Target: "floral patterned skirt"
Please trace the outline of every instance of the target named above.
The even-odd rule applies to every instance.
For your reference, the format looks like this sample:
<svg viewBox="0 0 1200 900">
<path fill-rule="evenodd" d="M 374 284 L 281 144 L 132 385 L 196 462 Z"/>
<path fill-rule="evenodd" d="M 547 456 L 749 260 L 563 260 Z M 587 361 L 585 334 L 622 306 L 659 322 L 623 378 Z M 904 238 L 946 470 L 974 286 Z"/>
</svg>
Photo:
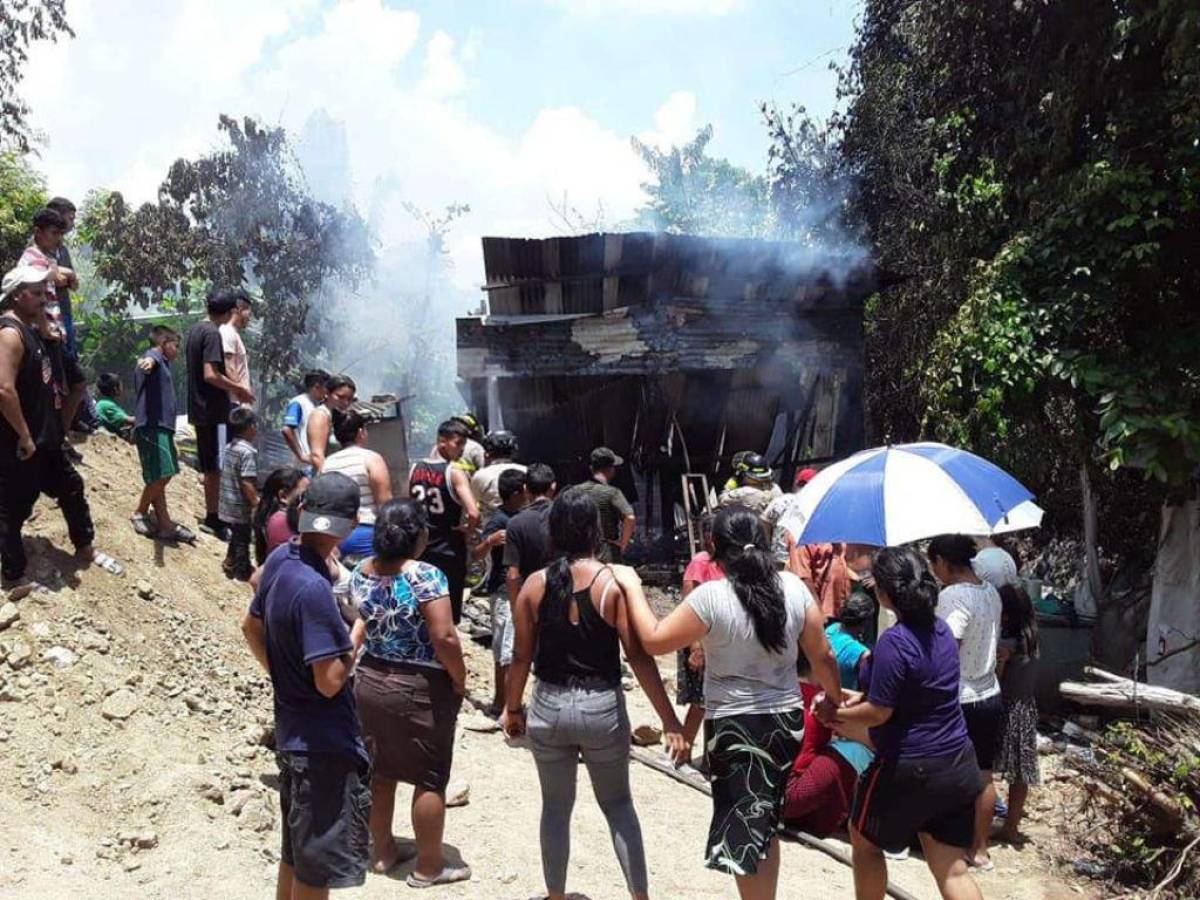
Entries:
<svg viewBox="0 0 1200 900">
<path fill-rule="evenodd" d="M 1019 697 L 1004 700 L 1002 718 L 1000 743 L 995 760 L 995 774 L 1011 783 L 1016 782 L 1034 786 L 1041 784 L 1037 745 L 1037 728 L 1038 714 L 1034 697 Z"/>
</svg>

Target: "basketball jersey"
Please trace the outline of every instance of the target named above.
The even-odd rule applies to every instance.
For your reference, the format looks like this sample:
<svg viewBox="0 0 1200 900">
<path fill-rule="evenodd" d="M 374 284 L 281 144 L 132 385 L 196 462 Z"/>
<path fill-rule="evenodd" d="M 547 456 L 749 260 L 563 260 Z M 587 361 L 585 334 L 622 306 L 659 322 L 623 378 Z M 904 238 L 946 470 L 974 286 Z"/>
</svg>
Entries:
<svg viewBox="0 0 1200 900">
<path fill-rule="evenodd" d="M 462 519 L 462 507 L 453 492 L 449 481 L 451 464 L 444 460 L 433 462 L 422 460 L 414 465 L 409 480 L 409 491 L 412 498 L 424 504 L 428 515 L 430 549 L 440 549 L 449 546 L 455 549 L 464 542 L 463 535 L 457 529 Z"/>
</svg>

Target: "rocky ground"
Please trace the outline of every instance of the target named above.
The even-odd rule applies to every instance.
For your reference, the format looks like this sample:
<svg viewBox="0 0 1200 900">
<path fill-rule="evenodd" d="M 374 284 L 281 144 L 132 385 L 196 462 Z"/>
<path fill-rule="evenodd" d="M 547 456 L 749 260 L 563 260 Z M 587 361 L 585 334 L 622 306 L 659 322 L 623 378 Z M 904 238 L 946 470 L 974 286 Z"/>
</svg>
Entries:
<svg viewBox="0 0 1200 900">
<path fill-rule="evenodd" d="M 132 447 L 99 437 L 84 447 L 84 473 L 99 534 L 97 545 L 127 563 L 125 577 L 79 568 L 69 552 L 61 517 L 52 502 L 42 501 L 26 533 L 33 573 L 48 589 L 0 609 L 0 896 L 7 898 L 253 898 L 270 896 L 278 854 L 278 812 L 271 750 L 269 683 L 244 648 L 237 625 L 249 599 L 248 587 L 225 580 L 218 565 L 225 546 L 202 535 L 198 547 L 164 547 L 134 534 L 127 519 L 141 482 Z M 470 801 L 449 813 L 446 839 L 476 870 L 475 880 L 440 892 L 458 898 L 527 898 L 541 888 L 537 846 L 538 788 L 527 751 L 509 747 L 476 716 L 460 732 L 454 774 Z M 700 858 L 709 812 L 708 798 L 643 766 L 634 765 L 633 784 L 645 834 L 654 894 L 674 898 L 735 896 L 731 880 L 702 869 Z M 603 819 L 581 785 L 573 842 L 572 886 L 595 900 L 624 896 Z M 982 877 L 986 897 L 1071 898 L 1089 890 L 1051 875 L 1037 847 L 997 851 L 997 873 Z M 845 867 L 814 851 L 787 846 L 780 897 L 851 897 L 850 873 Z M 176 517 L 191 525 L 199 509 L 198 480 L 189 472 L 169 489 Z M 924 867 L 916 860 L 894 866 L 896 880 L 920 898 L 936 896 Z M 491 654 L 467 641 L 473 688 L 481 698 L 490 691 Z M 409 891 L 401 881 L 371 876 L 364 888 L 341 893 L 348 898 L 376 898 Z M 1049 842 L 1054 795 L 1046 792 L 1032 830 Z M 652 722 L 644 697 L 636 690 L 629 694 L 635 724 Z M 397 818 L 397 834 L 410 834 L 403 811 Z"/>
</svg>

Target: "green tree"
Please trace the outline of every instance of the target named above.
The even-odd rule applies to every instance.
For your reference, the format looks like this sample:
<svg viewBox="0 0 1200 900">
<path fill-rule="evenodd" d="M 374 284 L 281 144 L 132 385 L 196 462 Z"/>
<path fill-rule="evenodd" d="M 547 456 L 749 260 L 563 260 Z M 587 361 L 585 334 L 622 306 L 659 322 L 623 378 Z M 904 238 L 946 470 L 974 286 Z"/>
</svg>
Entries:
<svg viewBox="0 0 1200 900">
<path fill-rule="evenodd" d="M 776 236 L 808 245 L 834 248 L 849 242 L 857 244 L 861 237 L 852 231 L 848 213 L 851 178 L 843 160 L 839 118 L 825 125 L 814 120 L 803 106 L 795 105 L 786 109 L 763 103 L 760 108 L 768 133 L 767 192 L 774 219 Z"/>
<path fill-rule="evenodd" d="M 16 152 L 0 152 L 0 269 L 6 271 L 15 265 L 30 239 L 32 218 L 37 211 L 42 208 L 47 200 L 45 185 L 40 175 L 30 167 L 25 158 Z"/>
<path fill-rule="evenodd" d="M 767 181 L 723 159 L 709 156 L 706 149 L 714 133 L 710 124 L 701 129 L 691 141 L 664 151 L 632 138 L 632 146 L 650 170 L 653 179 L 642 185 L 648 200 L 637 212 L 635 223 L 639 227 L 665 232 L 730 237 L 762 237 L 773 233 L 774 222 L 771 214 Z"/>
<path fill-rule="evenodd" d="M 158 201 L 132 209 L 118 192 L 104 195 L 83 216 L 83 231 L 90 239 L 95 271 L 111 287 L 103 302 L 107 312 L 122 316 L 130 306 L 170 308 L 181 314 L 195 312 L 205 288 L 243 285 L 261 296 L 252 348 L 267 407 L 277 405 L 289 392 L 303 362 L 317 355 L 325 344 L 321 336 L 337 306 L 330 284 L 352 286 L 369 274 L 374 258 L 365 224 L 357 213 L 314 200 L 308 193 L 284 130 L 222 116 L 218 124 L 229 145 L 195 160 L 176 160 L 159 190 Z"/>
<path fill-rule="evenodd" d="M 1193 0 L 1119 0 L 1111 4 L 957 3 L 946 0 L 867 0 L 844 89 L 850 98 L 843 143 L 846 167 L 857 182 L 852 209 L 868 229 L 880 266 L 897 279 L 867 307 L 871 421 L 878 441 L 934 436 L 981 449 L 1036 486 L 1049 507 L 1081 517 L 1089 550 L 1085 576 L 1106 620 L 1095 646 L 1098 655 L 1119 666 L 1137 646 L 1136 616 L 1118 607 L 1100 575 L 1099 546 L 1129 558 L 1153 554 L 1157 499 L 1189 494 L 1200 457 L 1200 374 L 1194 349 L 1200 340 L 1200 147 L 1196 139 L 1200 117 L 1200 15 Z M 1137 482 L 1145 474 L 1160 486 L 1156 491 Z"/>
<path fill-rule="evenodd" d="M 29 152 L 30 144 L 27 118 L 30 109 L 18 95 L 18 86 L 29 57 L 30 44 L 44 40 L 55 41 L 62 35 L 75 37 L 67 22 L 65 11 L 65 0 L 5 0 L 0 11 L 0 146 L 7 145 L 22 153 Z"/>
</svg>

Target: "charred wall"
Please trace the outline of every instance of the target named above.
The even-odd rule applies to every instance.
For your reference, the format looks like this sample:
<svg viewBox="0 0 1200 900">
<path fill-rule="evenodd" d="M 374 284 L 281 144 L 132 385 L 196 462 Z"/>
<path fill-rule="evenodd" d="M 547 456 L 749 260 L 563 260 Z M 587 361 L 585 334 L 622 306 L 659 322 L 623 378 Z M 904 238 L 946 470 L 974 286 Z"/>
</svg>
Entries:
<svg viewBox="0 0 1200 900">
<path fill-rule="evenodd" d="M 550 462 L 564 481 L 583 480 L 590 448 L 604 443 L 628 458 L 624 488 L 642 504 L 638 519 L 659 532 L 670 531 L 670 515 L 681 472 L 704 472 L 713 480 L 723 478 L 731 455 L 746 448 L 766 452 L 785 480 L 803 463 L 836 457 L 860 448 L 864 439 L 862 397 L 863 362 L 862 303 L 873 287 L 869 267 L 791 244 L 640 234 L 602 234 L 542 240 L 484 238 L 488 315 L 457 321 L 458 373 L 470 401 L 490 427 L 505 427 L 519 434 L 524 458 Z"/>
</svg>

